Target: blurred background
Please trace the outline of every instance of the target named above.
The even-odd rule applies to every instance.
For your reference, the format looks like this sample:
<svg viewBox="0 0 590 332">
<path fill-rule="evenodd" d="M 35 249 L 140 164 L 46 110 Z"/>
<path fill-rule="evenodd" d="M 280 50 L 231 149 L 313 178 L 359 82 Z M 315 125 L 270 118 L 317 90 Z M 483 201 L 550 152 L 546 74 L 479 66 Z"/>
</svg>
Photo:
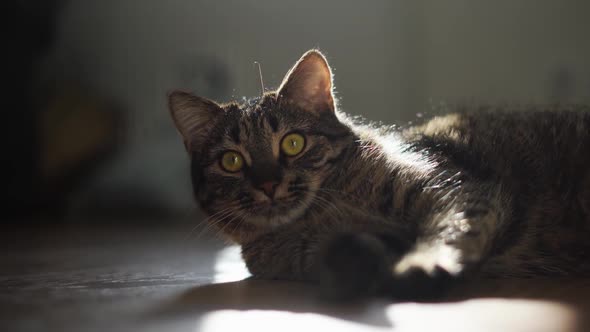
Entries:
<svg viewBox="0 0 590 332">
<path fill-rule="evenodd" d="M 111 0 L 95 1 L 85 0 L 6 1 L 4 14 L 8 27 L 4 50 L 5 107 L 1 129 L 6 148 L 1 155 L 4 223 L 88 223 L 92 222 L 143 223 L 194 222 L 200 218 L 192 199 L 187 155 L 168 115 L 165 98 L 167 92 L 180 87 L 221 102 L 259 95 L 258 73 L 254 61 L 261 63 L 266 87 L 276 87 L 290 66 L 309 48 L 320 47 L 333 67 L 342 110 L 382 122 L 403 124 L 411 122 L 441 103 L 517 103 L 590 102 L 590 2 L 586 0 L 560 0 L 482 1 L 464 0 L 398 1 L 302 0 L 298 1 L 188 0 L 153 1 Z"/>
</svg>

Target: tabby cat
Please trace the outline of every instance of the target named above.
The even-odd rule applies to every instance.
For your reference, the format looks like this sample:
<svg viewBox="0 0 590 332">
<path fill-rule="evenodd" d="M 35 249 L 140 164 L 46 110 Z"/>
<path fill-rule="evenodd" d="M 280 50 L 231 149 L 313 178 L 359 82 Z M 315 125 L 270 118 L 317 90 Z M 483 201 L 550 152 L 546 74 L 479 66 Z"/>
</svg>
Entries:
<svg viewBox="0 0 590 332">
<path fill-rule="evenodd" d="M 338 111 L 334 95 L 331 70 L 324 56 L 318 50 L 309 50 L 290 70 L 277 90 L 243 103 L 221 104 L 177 90 L 169 94 L 169 107 L 175 124 L 191 157 L 191 168 L 195 197 L 209 217 L 207 222 L 241 246 L 243 258 L 254 277 L 319 282 L 329 294 L 343 296 L 386 294 L 400 298 L 429 296 L 444 288 L 446 282 L 473 275 L 525 277 L 543 275 L 590 275 L 590 112 L 587 106 L 550 107 L 519 110 L 490 108 L 458 109 L 454 113 L 435 117 L 421 125 L 403 129 L 364 124 Z"/>
</svg>

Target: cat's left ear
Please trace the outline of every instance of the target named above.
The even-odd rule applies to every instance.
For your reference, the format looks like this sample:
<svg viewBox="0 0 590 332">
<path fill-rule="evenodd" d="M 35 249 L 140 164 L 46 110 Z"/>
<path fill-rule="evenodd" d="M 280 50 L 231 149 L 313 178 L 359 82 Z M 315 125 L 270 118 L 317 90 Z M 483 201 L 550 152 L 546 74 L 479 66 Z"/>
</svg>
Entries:
<svg viewBox="0 0 590 332">
<path fill-rule="evenodd" d="M 334 112 L 335 106 L 332 88 L 332 73 L 327 61 L 323 55 L 317 50 L 310 50 L 304 54 L 290 70 L 285 77 L 277 92 L 278 97 L 281 102 L 291 103 L 296 105 L 302 109 L 319 115 L 325 112 Z"/>
</svg>

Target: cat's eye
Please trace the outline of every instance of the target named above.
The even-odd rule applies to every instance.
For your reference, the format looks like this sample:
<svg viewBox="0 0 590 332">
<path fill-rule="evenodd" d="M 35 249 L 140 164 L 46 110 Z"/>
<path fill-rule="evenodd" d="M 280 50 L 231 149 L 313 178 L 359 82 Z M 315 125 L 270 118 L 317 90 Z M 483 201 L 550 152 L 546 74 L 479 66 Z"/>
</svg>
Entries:
<svg viewBox="0 0 590 332">
<path fill-rule="evenodd" d="M 221 160 L 220 162 L 223 169 L 228 172 L 237 172 L 241 170 L 244 164 L 243 156 L 239 153 L 234 151 L 227 151 L 222 155 Z"/>
<path fill-rule="evenodd" d="M 296 133 L 292 133 L 287 135 L 282 139 L 281 144 L 281 148 L 283 152 L 288 156 L 293 156 L 297 155 L 301 153 L 305 146 L 305 138 L 301 135 Z"/>
</svg>

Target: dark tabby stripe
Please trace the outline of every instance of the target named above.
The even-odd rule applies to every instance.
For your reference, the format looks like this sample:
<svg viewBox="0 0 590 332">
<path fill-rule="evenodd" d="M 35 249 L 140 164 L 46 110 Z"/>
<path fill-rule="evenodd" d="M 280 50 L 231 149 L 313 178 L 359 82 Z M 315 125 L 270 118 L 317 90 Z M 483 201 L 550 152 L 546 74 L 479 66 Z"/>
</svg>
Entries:
<svg viewBox="0 0 590 332">
<path fill-rule="evenodd" d="M 241 137 L 240 139 L 241 133 L 239 124 L 236 125 L 234 125 L 230 130 L 229 134 L 232 139 L 236 144 L 240 144 L 241 142 Z"/>
<path fill-rule="evenodd" d="M 380 202 L 378 208 L 379 212 L 384 216 L 390 216 L 392 213 L 394 202 L 394 185 L 393 181 L 388 181 L 382 188 L 378 196 L 380 198 Z"/>
<path fill-rule="evenodd" d="M 269 114 L 267 117 L 267 119 L 272 131 L 276 133 L 278 130 L 279 122 L 275 115 Z"/>
</svg>

